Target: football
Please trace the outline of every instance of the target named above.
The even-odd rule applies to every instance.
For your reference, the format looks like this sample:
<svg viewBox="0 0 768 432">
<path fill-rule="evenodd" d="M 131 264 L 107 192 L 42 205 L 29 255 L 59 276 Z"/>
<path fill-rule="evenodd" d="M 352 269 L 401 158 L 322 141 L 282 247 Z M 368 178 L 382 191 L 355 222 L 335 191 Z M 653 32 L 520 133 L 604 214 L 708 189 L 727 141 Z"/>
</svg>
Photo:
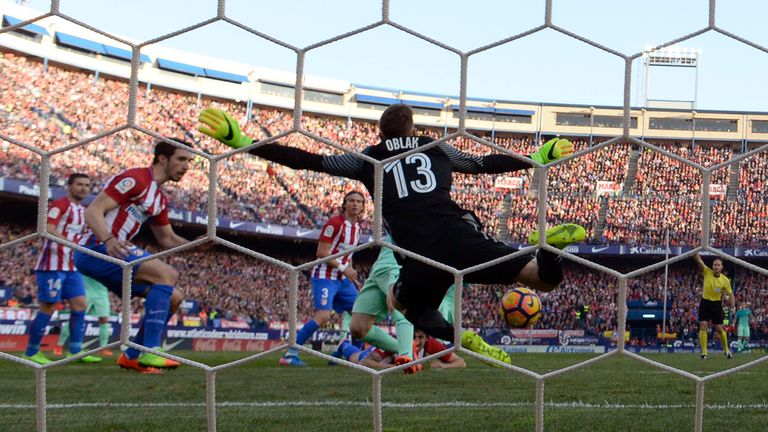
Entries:
<svg viewBox="0 0 768 432">
<path fill-rule="evenodd" d="M 510 326 L 516 328 L 521 328 L 532 327 L 541 318 L 541 301 L 538 295 L 533 291 L 527 288 L 521 287 L 509 291 L 501 298 L 500 311 L 503 320 Z"/>
</svg>

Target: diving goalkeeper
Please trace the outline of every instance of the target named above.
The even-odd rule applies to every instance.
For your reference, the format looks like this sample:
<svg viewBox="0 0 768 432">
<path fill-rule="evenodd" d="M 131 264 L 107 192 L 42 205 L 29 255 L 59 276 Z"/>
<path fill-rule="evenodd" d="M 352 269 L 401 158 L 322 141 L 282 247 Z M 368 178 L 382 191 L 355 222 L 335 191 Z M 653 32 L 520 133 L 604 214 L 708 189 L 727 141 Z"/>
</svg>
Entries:
<svg viewBox="0 0 768 432">
<path fill-rule="evenodd" d="M 510 255 L 515 249 L 486 235 L 482 230 L 482 225 L 473 212 L 462 208 L 450 198 L 453 171 L 471 174 L 497 174 L 531 168 L 534 164 L 530 160 L 499 154 L 480 156 L 462 152 L 445 143 L 431 145 L 433 138 L 417 135 L 414 126 L 412 108 L 399 104 L 388 107 L 381 116 L 379 126 L 381 142 L 364 149 L 362 153 L 379 161 L 407 153 L 405 157 L 386 163 L 383 167 L 382 213 L 395 243 L 400 247 L 457 269 L 463 269 Z M 446 340 L 453 340 L 453 328 L 437 310 L 454 279 L 452 274 L 407 257 L 398 256 L 398 260 L 402 266 L 400 277 L 392 292 L 396 307 L 418 328 L 435 337 Z M 535 255 L 519 256 L 466 275 L 464 282 L 486 284 L 510 284 L 519 282 L 538 290 L 549 291 L 557 287 L 564 279 L 560 256 L 540 249 Z M 306 169 L 361 181 L 373 196 L 375 167 L 352 154 L 324 156 L 276 143 L 270 143 L 249 149 L 250 154 L 296 169 Z M 199 131 L 235 149 L 251 146 L 253 140 L 241 132 L 237 122 L 224 112 L 214 108 L 208 108 L 201 111 Z M 546 243 L 561 248 L 585 238 L 585 229 L 574 223 L 551 227 L 546 234 Z M 547 142 L 530 158 L 544 165 L 573 153 L 573 146 L 568 140 L 555 138 Z M 537 242 L 538 234 L 534 231 L 528 239 L 533 243 Z"/>
</svg>

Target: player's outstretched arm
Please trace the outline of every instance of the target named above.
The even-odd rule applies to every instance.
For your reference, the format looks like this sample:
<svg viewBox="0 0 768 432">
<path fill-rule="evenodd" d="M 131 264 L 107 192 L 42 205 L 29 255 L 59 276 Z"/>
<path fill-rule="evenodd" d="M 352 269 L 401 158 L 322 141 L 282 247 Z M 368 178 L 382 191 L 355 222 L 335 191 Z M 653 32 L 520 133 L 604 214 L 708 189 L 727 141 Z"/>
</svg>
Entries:
<svg viewBox="0 0 768 432">
<path fill-rule="evenodd" d="M 465 368 L 466 364 L 465 360 L 454 353 L 448 361 L 435 360 L 430 363 L 431 368 L 436 369 L 442 369 Z"/>
<path fill-rule="evenodd" d="M 483 156 L 478 156 L 460 151 L 447 144 L 441 144 L 440 148 L 447 154 L 457 172 L 473 174 L 485 173 L 490 174 L 498 174 L 532 168 L 535 164 L 504 154 L 491 154 Z M 546 164 L 573 154 L 573 145 L 569 140 L 560 138 L 553 138 L 540 147 L 535 153 L 531 154 L 530 158 L 542 164 Z"/>
<path fill-rule="evenodd" d="M 360 180 L 362 161 L 352 155 L 324 156 L 276 143 L 270 143 L 251 149 L 249 153 L 294 169 L 305 169 Z M 228 114 L 221 110 L 209 107 L 201 111 L 198 118 L 201 124 L 198 128 L 198 131 L 219 141 L 232 148 L 239 149 L 252 144 L 253 140 L 242 132 L 237 122 Z"/>
</svg>

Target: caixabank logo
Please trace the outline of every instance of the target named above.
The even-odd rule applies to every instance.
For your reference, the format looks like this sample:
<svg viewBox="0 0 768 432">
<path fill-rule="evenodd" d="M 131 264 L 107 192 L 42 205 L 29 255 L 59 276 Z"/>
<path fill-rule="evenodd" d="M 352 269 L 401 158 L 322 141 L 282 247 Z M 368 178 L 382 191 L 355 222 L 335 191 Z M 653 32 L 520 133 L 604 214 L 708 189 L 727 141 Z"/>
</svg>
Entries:
<svg viewBox="0 0 768 432">
<path fill-rule="evenodd" d="M 663 255 L 668 253 L 671 255 L 680 253 L 679 247 L 673 248 L 668 248 L 661 246 L 634 246 L 630 247 L 622 247 L 622 254 L 628 253 L 629 254 L 652 255 Z"/>
<path fill-rule="evenodd" d="M 746 257 L 768 257 L 768 249 L 745 249 L 744 252 L 743 256 Z"/>
</svg>

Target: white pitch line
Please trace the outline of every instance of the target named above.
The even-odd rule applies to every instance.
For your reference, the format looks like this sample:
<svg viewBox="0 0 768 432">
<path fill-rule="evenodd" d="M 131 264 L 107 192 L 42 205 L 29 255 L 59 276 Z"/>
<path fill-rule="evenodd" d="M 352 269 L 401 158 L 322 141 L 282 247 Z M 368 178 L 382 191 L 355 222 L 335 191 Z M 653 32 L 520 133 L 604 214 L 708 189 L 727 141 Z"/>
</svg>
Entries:
<svg viewBox="0 0 768 432">
<path fill-rule="evenodd" d="M 269 401 L 265 402 L 219 402 L 215 405 L 219 408 L 236 407 L 262 408 L 285 407 L 372 407 L 372 402 L 336 401 Z M 528 407 L 534 406 L 533 402 L 469 402 L 456 401 L 437 403 L 406 403 L 382 402 L 383 408 L 412 409 L 437 408 L 493 408 L 500 407 L 505 408 Z M 648 409 L 652 410 L 663 409 L 677 409 L 694 408 L 694 404 L 614 404 L 606 402 L 601 404 L 589 403 L 580 401 L 572 402 L 551 402 L 545 402 L 545 407 L 572 409 Z M 54 403 L 47 404 L 47 409 L 100 408 L 170 408 L 205 407 L 207 403 L 116 403 L 95 402 L 91 403 L 58 404 Z M 768 403 L 746 404 L 706 404 L 705 408 L 713 410 L 739 409 L 743 410 L 768 408 Z M 0 409 L 36 409 L 36 404 L 0 404 Z"/>
</svg>

